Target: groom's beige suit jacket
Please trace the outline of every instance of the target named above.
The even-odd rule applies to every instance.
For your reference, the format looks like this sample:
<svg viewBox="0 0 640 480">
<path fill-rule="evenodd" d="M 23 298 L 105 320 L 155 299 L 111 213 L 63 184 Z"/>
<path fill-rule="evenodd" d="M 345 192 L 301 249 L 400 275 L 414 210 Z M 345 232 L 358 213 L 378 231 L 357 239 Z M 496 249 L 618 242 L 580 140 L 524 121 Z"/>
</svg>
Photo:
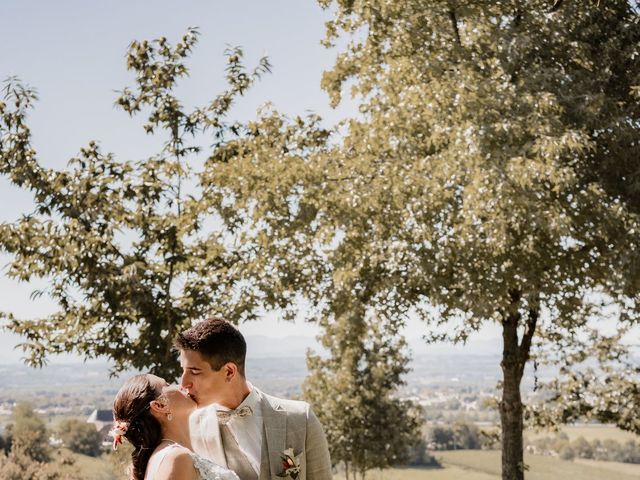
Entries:
<svg viewBox="0 0 640 480">
<path fill-rule="evenodd" d="M 263 430 L 261 462 L 259 480 L 282 480 L 283 469 L 281 455 L 287 448 L 292 448 L 301 468 L 298 480 L 331 480 L 331 464 L 326 439 L 320 423 L 307 402 L 281 399 L 260 392 L 263 423 Z M 196 410 L 190 417 L 190 432 L 193 451 L 227 468 L 227 463 L 221 439 L 215 404 Z"/>
</svg>

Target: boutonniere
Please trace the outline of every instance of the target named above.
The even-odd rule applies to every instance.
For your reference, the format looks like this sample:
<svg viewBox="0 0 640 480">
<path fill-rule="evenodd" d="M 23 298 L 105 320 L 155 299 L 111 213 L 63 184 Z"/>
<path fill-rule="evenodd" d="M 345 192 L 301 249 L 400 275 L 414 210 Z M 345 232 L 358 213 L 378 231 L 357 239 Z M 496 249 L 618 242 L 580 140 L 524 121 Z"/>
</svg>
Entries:
<svg viewBox="0 0 640 480">
<path fill-rule="evenodd" d="M 299 455 L 295 457 L 294 453 L 293 448 L 289 448 L 284 451 L 280 455 L 282 462 L 283 472 L 277 476 L 282 477 L 290 477 L 294 480 L 298 479 L 300 471 L 300 466 Z"/>
</svg>

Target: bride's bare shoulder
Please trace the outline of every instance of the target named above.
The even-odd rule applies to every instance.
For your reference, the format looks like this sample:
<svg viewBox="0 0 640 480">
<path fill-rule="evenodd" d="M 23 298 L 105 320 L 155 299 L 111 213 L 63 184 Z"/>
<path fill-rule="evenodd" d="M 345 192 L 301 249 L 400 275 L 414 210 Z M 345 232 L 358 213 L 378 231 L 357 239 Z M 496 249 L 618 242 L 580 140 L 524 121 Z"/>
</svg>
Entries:
<svg viewBox="0 0 640 480">
<path fill-rule="evenodd" d="M 198 476 L 191 456 L 189 450 L 183 447 L 170 448 L 166 453 L 153 480 L 197 480 Z"/>
</svg>

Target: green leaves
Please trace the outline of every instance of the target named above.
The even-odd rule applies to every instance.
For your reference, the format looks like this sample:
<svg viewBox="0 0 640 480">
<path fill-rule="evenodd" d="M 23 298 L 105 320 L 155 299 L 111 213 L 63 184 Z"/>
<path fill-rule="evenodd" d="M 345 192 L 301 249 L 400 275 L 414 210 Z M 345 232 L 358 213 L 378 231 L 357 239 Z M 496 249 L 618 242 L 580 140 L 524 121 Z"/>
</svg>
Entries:
<svg viewBox="0 0 640 480">
<path fill-rule="evenodd" d="M 303 387 L 305 397 L 314 407 L 326 433 L 333 463 L 343 463 L 348 476 L 349 471 L 363 475 L 367 470 L 401 464 L 407 460 L 411 447 L 419 442 L 422 417 L 420 408 L 407 401 L 400 400 L 395 397 L 398 387 L 404 383 L 402 377 L 408 370 L 408 359 L 405 341 L 399 334 L 400 324 L 392 320 L 365 313 L 360 305 L 346 311 L 335 321 L 322 321 L 325 331 L 320 339 L 331 355 L 327 358 L 309 354 L 307 361 L 310 373 Z"/>
<path fill-rule="evenodd" d="M 565 2 L 551 14 L 549 2 L 535 0 L 519 2 L 435 1 L 359 1 L 319 2 L 334 11 L 325 43 L 343 45 L 322 83 L 335 106 L 350 88 L 361 115 L 344 122 L 329 139 L 296 151 L 280 151 L 282 136 L 292 137 L 293 125 L 280 117 L 264 118 L 250 144 L 233 145 L 234 154 L 244 148 L 241 174 L 227 184 L 236 207 L 253 221 L 247 237 L 260 240 L 259 252 L 269 252 L 264 267 L 277 286 L 269 300 L 281 306 L 297 294 L 305 297 L 314 308 L 306 314 L 325 327 L 343 323 L 346 315 L 354 325 L 367 311 L 402 322 L 410 311 L 429 323 L 430 338 L 462 342 L 485 323 L 498 321 L 506 331 L 505 346 L 510 350 L 510 405 L 518 406 L 521 374 L 531 354 L 540 346 L 575 347 L 591 322 L 598 324 L 606 313 L 598 304 L 602 294 L 615 306 L 614 322 L 621 325 L 637 322 L 639 316 L 640 212 L 638 174 L 640 112 L 635 92 L 640 65 L 636 50 L 640 34 L 636 13 L 626 0 L 601 3 Z M 239 171 L 220 160 L 215 169 L 230 178 Z M 516 439 L 522 432 L 510 430 L 510 438 Z M 516 472 L 521 459 L 511 458 Z M 250 278 L 261 273 L 251 270 L 245 272 Z"/>
<path fill-rule="evenodd" d="M 246 71 L 239 48 L 227 50 L 229 88 L 206 105 L 187 113 L 174 91 L 179 81 L 189 73 L 185 62 L 198 40 L 198 29 L 190 29 L 174 47 L 164 38 L 132 42 L 127 53 L 127 66 L 135 75 L 135 88 L 124 88 L 116 102 L 126 113 L 149 112 L 145 129 L 149 134 L 166 135 L 164 150 L 137 163 L 117 160 L 93 141 L 79 151 L 66 170 L 57 171 L 43 168 L 37 159 L 25 119 L 36 98 L 35 92 L 14 79 L 6 80 L 0 120 L 0 170 L 13 184 L 34 192 L 34 211 L 13 222 L 0 225 L 0 248 L 11 255 L 8 275 L 23 281 L 44 277 L 49 285 L 37 295 L 49 294 L 59 306 L 58 312 L 43 318 L 24 320 L 4 315 L 4 326 L 26 338 L 22 346 L 29 364 L 41 367 L 51 354 L 74 351 L 87 358 L 106 356 L 112 360 L 114 373 L 130 368 L 147 369 L 171 379 L 180 374 L 172 344 L 174 336 L 193 321 L 215 313 L 237 321 L 255 317 L 264 303 L 258 287 L 242 287 L 243 264 L 251 271 L 255 247 L 238 248 L 244 218 L 230 208 L 231 202 L 224 189 L 225 176 L 220 176 L 198 156 L 223 157 L 228 164 L 245 153 L 244 143 L 253 141 L 245 126 L 226 123 L 225 116 L 238 95 L 242 95 L 261 75 L 269 71 L 268 59 L 262 59 L 252 72 Z M 204 135 L 211 135 L 214 146 L 207 150 L 187 142 L 205 139 Z"/>
<path fill-rule="evenodd" d="M 435 2 L 427 15 L 421 2 L 333 2 L 335 17 L 328 27 L 328 37 L 342 36 L 349 42 L 322 83 L 336 102 L 347 84 L 353 85 L 363 116 L 343 125 L 344 136 L 323 152 L 306 155 L 301 168 L 282 171 L 278 189 L 289 204 L 315 206 L 305 225 L 291 223 L 294 213 L 281 203 L 265 203 L 260 219 L 293 227 L 269 233 L 301 238 L 312 245 L 291 263 L 311 265 L 316 261 L 329 264 L 327 281 L 310 280 L 297 285 L 302 292 L 334 299 L 364 291 L 374 306 L 387 309 L 391 297 L 394 311 L 405 311 L 428 300 L 453 321 L 462 314 L 475 319 L 474 325 L 497 318 L 510 307 L 509 290 L 516 287 L 525 293 L 520 307 L 523 316 L 530 307 L 524 299 L 536 297 L 553 312 L 547 323 L 579 324 L 590 307 L 584 304 L 585 292 L 600 287 L 615 297 L 624 290 L 633 299 L 639 294 L 615 272 L 628 271 L 627 279 L 636 278 L 637 270 L 628 270 L 629 252 L 638 252 L 637 238 L 624 232 L 637 229 L 637 195 L 631 194 L 635 168 L 629 152 L 637 152 L 637 103 L 630 94 L 638 71 L 638 57 L 618 36 L 637 39 L 640 34 L 627 20 L 634 17 L 627 2 L 615 2 L 604 9 L 589 5 L 567 5 L 548 16 L 544 2 L 525 2 L 520 8 L 489 2 L 458 2 L 455 7 L 455 33 L 449 2 Z M 241 190 L 236 191 L 239 200 L 264 187 L 262 181 L 280 162 L 276 158 L 252 163 Z M 626 316 L 638 315 L 624 307 Z M 322 257 L 307 253 L 322 250 Z M 614 147 L 620 139 L 625 149 Z"/>
</svg>

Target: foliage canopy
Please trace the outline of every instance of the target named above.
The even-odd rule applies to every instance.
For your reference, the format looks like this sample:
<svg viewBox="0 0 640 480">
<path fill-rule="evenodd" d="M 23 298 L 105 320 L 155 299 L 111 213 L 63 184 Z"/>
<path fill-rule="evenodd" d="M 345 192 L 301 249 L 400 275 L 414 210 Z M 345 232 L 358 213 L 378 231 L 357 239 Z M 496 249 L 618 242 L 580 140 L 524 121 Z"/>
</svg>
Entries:
<svg viewBox="0 0 640 480">
<path fill-rule="evenodd" d="M 330 353 L 328 359 L 318 355 L 308 355 L 309 374 L 303 386 L 304 397 L 311 403 L 325 429 L 333 463 L 344 466 L 346 479 L 365 478 L 367 471 L 376 468 L 380 469 L 406 463 L 413 448 L 419 448 L 423 418 L 421 409 L 410 401 L 397 398 L 398 388 L 404 384 L 402 377 L 408 370 L 408 357 L 404 340 L 396 328 L 397 324 L 378 317 L 365 317 L 363 311 L 355 310 L 352 315 L 343 315 L 339 321 L 325 325 L 325 331 L 321 338 L 322 344 Z"/>
<path fill-rule="evenodd" d="M 176 332 L 189 326 L 192 321 L 218 312 L 236 321 L 255 317 L 260 301 L 251 291 L 244 291 L 237 277 L 243 255 L 235 246 L 239 220 L 211 172 L 216 162 L 230 162 L 233 149 L 224 149 L 224 156 L 217 153 L 230 139 L 242 137 L 243 126 L 226 118 L 234 103 L 270 66 L 265 57 L 252 72 L 244 67 L 240 48 L 226 50 L 228 89 L 204 106 L 187 110 L 174 93 L 177 83 L 189 73 L 184 62 L 197 42 L 198 30 L 192 29 L 173 47 L 164 37 L 154 41 L 132 41 L 127 56 L 127 68 L 135 73 L 135 88 L 124 88 L 115 103 L 131 116 L 144 112 L 148 115 L 144 128 L 148 134 L 165 134 L 166 141 L 160 153 L 139 162 L 117 160 L 92 141 L 70 160 L 68 170 L 58 171 L 42 167 L 31 144 L 31 133 L 26 119 L 38 96 L 14 78 L 6 80 L 0 108 L 0 172 L 13 184 L 34 193 L 35 209 L 16 221 L 0 225 L 0 249 L 11 254 L 8 275 L 23 282 L 40 277 L 49 280 L 47 288 L 33 295 L 50 294 L 61 310 L 44 318 L 26 320 L 4 314 L 7 327 L 26 338 L 22 346 L 31 365 L 42 365 L 50 354 L 74 351 L 87 358 L 106 356 L 115 361 L 115 372 L 130 368 L 147 369 L 172 379 L 180 372 L 171 345 Z M 210 150 L 199 147 L 198 141 L 213 143 Z"/>
<path fill-rule="evenodd" d="M 426 330 L 430 340 L 464 341 L 485 322 L 497 322 L 503 329 L 502 389 L 503 479 L 523 478 L 522 443 L 523 413 L 519 382 L 531 355 L 544 350 L 578 349 L 594 338 L 599 319 L 610 317 L 622 327 L 638 323 L 640 292 L 640 143 L 640 112 L 637 94 L 640 83 L 640 24 L 636 10 L 628 1 L 588 2 L 527 0 L 475 1 L 320 0 L 320 4 L 335 11 L 327 27 L 327 45 L 348 43 L 322 81 L 335 105 L 348 87 L 360 104 L 360 116 L 343 124 L 343 137 L 299 159 L 255 151 L 237 159 L 248 173 L 230 183 L 238 210 L 243 208 L 269 240 L 266 268 L 279 272 L 284 290 L 306 296 L 312 307 L 310 317 L 338 319 L 356 304 L 402 323 L 412 312 L 430 325 Z"/>
</svg>

